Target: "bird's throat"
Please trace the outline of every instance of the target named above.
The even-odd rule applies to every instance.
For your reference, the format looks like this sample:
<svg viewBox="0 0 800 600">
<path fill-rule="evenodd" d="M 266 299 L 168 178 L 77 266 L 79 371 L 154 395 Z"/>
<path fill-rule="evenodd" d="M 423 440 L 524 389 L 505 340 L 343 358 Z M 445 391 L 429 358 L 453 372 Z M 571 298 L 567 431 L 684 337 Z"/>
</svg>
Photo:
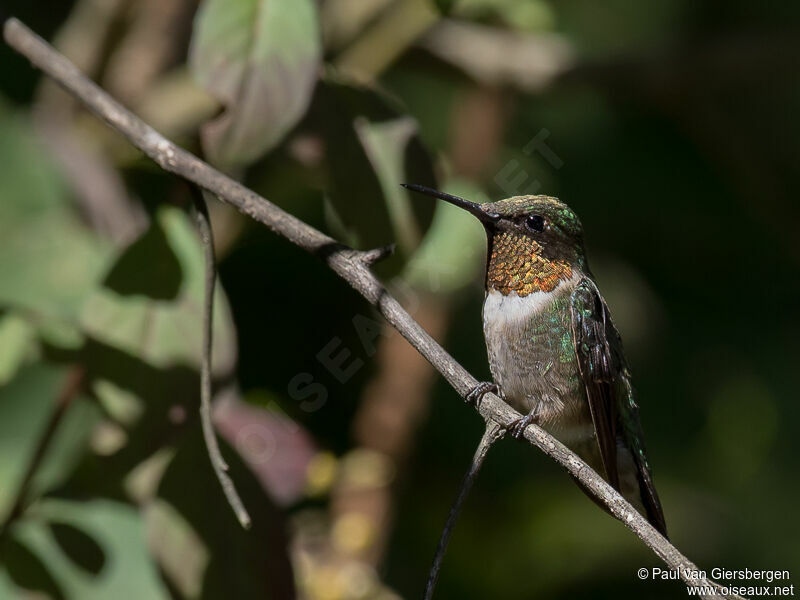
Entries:
<svg viewBox="0 0 800 600">
<path fill-rule="evenodd" d="M 523 297 L 535 292 L 549 292 L 555 289 L 561 281 L 569 280 L 573 275 L 573 269 L 566 261 L 546 259 L 541 253 L 542 247 L 533 239 L 507 232 L 499 232 L 493 236 L 488 261 L 487 279 L 486 284 L 489 289 L 495 289 L 505 296 L 514 292 L 519 296 Z"/>
</svg>

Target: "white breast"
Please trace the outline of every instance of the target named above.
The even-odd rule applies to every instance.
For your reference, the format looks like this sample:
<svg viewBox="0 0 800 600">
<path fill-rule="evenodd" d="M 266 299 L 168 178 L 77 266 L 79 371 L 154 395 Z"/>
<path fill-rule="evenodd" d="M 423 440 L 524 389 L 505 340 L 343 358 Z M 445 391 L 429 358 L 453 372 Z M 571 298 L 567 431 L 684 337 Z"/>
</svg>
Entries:
<svg viewBox="0 0 800 600">
<path fill-rule="evenodd" d="M 581 275 L 576 272 L 570 280 L 561 282 L 552 292 L 535 292 L 523 297 L 518 296 L 515 291 L 505 296 L 496 290 L 490 289 L 486 296 L 483 308 L 483 324 L 489 362 L 493 378 L 507 402 L 522 413 L 530 411 L 533 402 L 545 400 L 552 411 L 557 412 L 562 408 L 561 398 L 567 391 L 558 377 L 551 370 L 553 361 L 532 359 L 528 329 L 532 317 L 547 308 L 556 296 L 569 293 L 580 280 Z"/>
<path fill-rule="evenodd" d="M 494 289 L 490 289 L 486 296 L 483 308 L 484 331 L 488 338 L 489 329 L 497 333 L 504 331 L 506 327 L 515 326 L 526 321 L 533 315 L 544 309 L 554 297 L 553 295 L 563 287 L 571 291 L 584 275 L 576 271 L 571 279 L 562 282 L 551 292 L 537 291 L 523 297 L 518 296 L 516 292 L 505 295 Z"/>
<path fill-rule="evenodd" d="M 549 293 L 538 291 L 523 297 L 518 296 L 516 292 L 505 295 L 494 289 L 490 289 L 487 294 L 483 308 L 484 329 L 496 329 L 503 330 L 509 326 L 513 326 L 526 321 L 533 315 L 545 308 L 552 298 Z"/>
</svg>

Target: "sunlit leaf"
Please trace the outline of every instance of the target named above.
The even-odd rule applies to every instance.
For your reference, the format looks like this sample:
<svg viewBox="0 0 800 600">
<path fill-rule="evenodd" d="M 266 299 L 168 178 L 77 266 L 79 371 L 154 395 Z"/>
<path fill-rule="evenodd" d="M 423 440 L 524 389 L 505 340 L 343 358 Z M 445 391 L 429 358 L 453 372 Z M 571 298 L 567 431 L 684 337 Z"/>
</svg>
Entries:
<svg viewBox="0 0 800 600">
<path fill-rule="evenodd" d="M 475 279 L 482 267 L 486 244 L 485 232 L 476 218 L 463 210 L 445 202 L 439 201 L 433 223 L 422 244 L 409 262 L 404 273 L 404 278 L 415 287 L 435 293 L 452 293 Z M 489 200 L 478 187 L 465 181 L 453 181 L 444 186 L 444 191 L 477 202 L 485 202 Z"/>
<path fill-rule="evenodd" d="M 10 536 L 0 542 L 0 564 L 10 580 L 20 589 L 20 597 L 35 591 L 44 593 L 53 600 L 57 600 L 65 598 L 60 586 L 49 571 L 36 554 L 29 549 L 26 545 L 18 540 L 12 531 Z"/>
<path fill-rule="evenodd" d="M 15 528 L 16 535 L 37 557 L 58 583 L 68 600 L 105 600 L 109 598 L 144 598 L 155 600 L 167 600 L 170 596 L 148 552 L 143 522 L 137 509 L 125 504 L 103 500 L 76 502 L 48 499 L 36 506 L 37 519 L 20 521 Z M 50 526 L 50 521 L 79 531 L 84 546 L 80 557 L 65 553 L 64 538 L 56 539 Z M 91 554 L 92 567 L 101 567 L 96 574 L 88 567 L 86 551 Z M 74 537 L 67 545 L 72 550 L 76 549 Z"/>
<path fill-rule="evenodd" d="M 0 306 L 22 307 L 39 315 L 73 317 L 101 274 L 109 257 L 110 245 L 98 238 L 80 222 L 70 202 L 64 182 L 49 161 L 47 152 L 40 147 L 23 120 L 0 103 L 0 232 L 4 250 L 0 253 Z"/>
<path fill-rule="evenodd" d="M 152 244 L 150 250 L 160 247 L 162 252 L 150 257 L 150 262 L 140 265 L 141 270 L 148 271 L 151 262 L 177 260 L 177 269 L 169 269 L 184 274 L 177 294 L 172 301 L 156 301 L 142 295 L 122 295 L 108 288 L 98 288 L 86 302 L 79 320 L 85 331 L 98 341 L 123 351 L 160 368 L 180 364 L 198 367 L 200 362 L 204 278 L 202 251 L 198 237 L 185 213 L 171 207 L 163 207 L 157 212 L 155 226 L 163 230 L 164 245 Z M 235 334 L 229 306 L 218 284 L 215 300 L 213 353 L 215 372 L 219 374 L 230 372 L 235 360 Z M 119 262 L 129 265 L 124 270 L 134 269 L 136 265 L 124 253 Z M 134 245 L 130 251 L 142 257 L 141 248 Z M 163 287 L 159 293 L 171 291 Z"/>
<path fill-rule="evenodd" d="M 407 193 L 401 186 L 405 178 L 405 151 L 416 132 L 416 122 L 410 117 L 406 116 L 382 123 L 372 124 L 365 118 L 357 118 L 354 124 L 357 133 L 380 183 L 389 216 L 399 248 L 408 254 L 418 245 L 421 239 L 421 233 L 415 220 L 411 203 Z"/>
<path fill-rule="evenodd" d="M 3 458 L 0 462 L 0 520 L 9 511 L 19 490 L 23 477 L 36 450 L 37 444 L 55 408 L 58 396 L 68 376 L 68 370 L 37 364 L 22 369 L 12 381 L 0 389 L 0 454 Z M 55 435 L 35 477 L 29 493 L 36 495 L 61 483 L 69 476 L 86 447 L 87 439 L 92 426 L 96 422 L 97 410 L 80 396 L 73 399 L 67 411 L 63 416 Z"/>
<path fill-rule="evenodd" d="M 289 3 L 270 0 L 205 0 L 198 11 L 190 51 L 190 65 L 199 82 L 225 105 L 226 112 L 202 129 L 204 147 L 211 160 L 225 166 L 241 165 L 251 162 L 276 145 L 304 114 L 308 106 L 318 70 L 321 51 L 315 3 L 311 0 L 293 0 Z"/>
<path fill-rule="evenodd" d="M 0 385 L 7 383 L 14 375 L 19 367 L 37 351 L 35 342 L 36 334 L 35 329 L 28 321 L 13 313 L 0 316 L 0 347 L 2 351 L 0 355 Z"/>
<path fill-rule="evenodd" d="M 49 525 L 53 537 L 66 556 L 78 566 L 89 573 L 95 575 L 99 574 L 106 563 L 106 557 L 102 548 L 92 537 L 80 529 L 68 523 L 53 521 Z"/>
</svg>

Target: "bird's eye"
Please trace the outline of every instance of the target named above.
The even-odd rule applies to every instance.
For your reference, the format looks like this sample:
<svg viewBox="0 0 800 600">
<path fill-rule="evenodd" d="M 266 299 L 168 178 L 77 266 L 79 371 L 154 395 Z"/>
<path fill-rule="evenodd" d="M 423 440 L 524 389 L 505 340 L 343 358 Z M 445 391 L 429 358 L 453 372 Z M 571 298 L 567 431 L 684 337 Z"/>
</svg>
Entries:
<svg viewBox="0 0 800 600">
<path fill-rule="evenodd" d="M 531 215 L 526 218 L 525 222 L 526 226 L 529 230 L 537 232 L 541 232 L 544 230 L 545 220 L 541 215 Z"/>
</svg>

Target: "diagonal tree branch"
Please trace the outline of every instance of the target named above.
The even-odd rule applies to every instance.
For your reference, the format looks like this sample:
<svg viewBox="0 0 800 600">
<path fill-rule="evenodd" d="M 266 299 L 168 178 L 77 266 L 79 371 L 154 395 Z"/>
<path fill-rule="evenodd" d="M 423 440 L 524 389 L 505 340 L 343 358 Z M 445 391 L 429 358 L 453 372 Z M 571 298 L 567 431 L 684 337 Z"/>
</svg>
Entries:
<svg viewBox="0 0 800 600">
<path fill-rule="evenodd" d="M 479 383 L 435 341 L 421 327 L 384 288 L 369 269 L 375 257 L 374 252 L 361 252 L 345 246 L 301 221 L 171 142 L 126 109 L 80 72 L 71 62 L 13 17 L 4 23 L 3 29 L 6 42 L 71 93 L 165 170 L 193 182 L 300 247 L 318 256 L 376 308 L 445 378 L 463 398 Z M 524 433 L 525 438 L 571 473 L 615 517 L 632 531 L 688 585 L 721 589 L 717 583 L 695 576 L 699 569 L 666 539 L 619 494 L 574 453 L 538 426 L 529 425 Z M 522 416 L 493 393 L 484 396 L 477 409 L 484 420 L 505 427 Z M 715 598 L 741 598 L 720 593 Z"/>
</svg>

